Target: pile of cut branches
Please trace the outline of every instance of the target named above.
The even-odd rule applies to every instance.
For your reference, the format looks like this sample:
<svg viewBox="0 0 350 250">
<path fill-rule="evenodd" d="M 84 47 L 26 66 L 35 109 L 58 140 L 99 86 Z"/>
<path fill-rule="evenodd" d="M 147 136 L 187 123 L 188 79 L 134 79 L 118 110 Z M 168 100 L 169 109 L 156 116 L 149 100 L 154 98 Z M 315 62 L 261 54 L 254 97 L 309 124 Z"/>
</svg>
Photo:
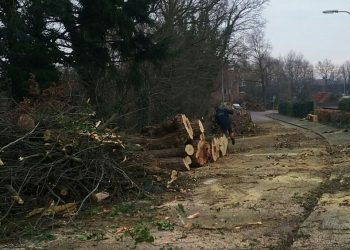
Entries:
<svg viewBox="0 0 350 250">
<path fill-rule="evenodd" d="M 232 109 L 233 113 L 233 114 L 230 118 L 231 126 L 233 130 L 236 135 L 252 135 L 256 134 L 256 128 L 257 130 L 256 124 L 253 123 L 250 112 L 245 109 Z M 210 113 L 207 119 L 208 121 L 207 125 L 208 129 L 212 133 L 217 133 L 221 130 L 215 121 L 215 111 L 211 112 L 213 113 Z"/>
<path fill-rule="evenodd" d="M 53 86 L 50 91 L 44 91 L 30 99 L 23 100 L 15 109 L 0 115 L 0 225 L 6 219 L 16 216 L 53 215 L 57 212 L 70 216 L 77 214 L 84 204 L 94 199 L 98 201 L 102 199 L 125 196 L 125 189 L 138 194 L 142 191 L 139 186 L 147 175 L 145 165 L 149 161 L 142 149 L 124 141 L 122 137 L 107 129 L 99 130 L 99 122 L 94 117 L 94 113 L 86 102 L 72 105 L 67 102 L 63 92 L 58 91 L 61 86 Z"/>
</svg>

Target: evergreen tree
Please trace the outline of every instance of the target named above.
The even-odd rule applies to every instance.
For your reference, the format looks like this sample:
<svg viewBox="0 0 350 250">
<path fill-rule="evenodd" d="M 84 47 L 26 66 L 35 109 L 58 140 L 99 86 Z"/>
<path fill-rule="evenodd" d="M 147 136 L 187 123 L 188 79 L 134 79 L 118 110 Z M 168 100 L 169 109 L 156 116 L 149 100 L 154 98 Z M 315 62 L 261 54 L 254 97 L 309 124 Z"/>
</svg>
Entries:
<svg viewBox="0 0 350 250">
<path fill-rule="evenodd" d="M 47 23 L 44 9 L 40 1 L 19 1 L 5 0 L 0 3 L 0 9 L 2 13 L 0 17 L 2 22 L 1 33 L 3 34 L 2 49 L 5 60 L 3 64 L 3 69 L 5 73 L 10 80 L 11 84 L 10 88 L 14 98 L 19 100 L 28 94 L 28 86 L 27 81 L 29 73 L 33 73 L 43 89 L 51 82 L 57 81 L 59 76 L 58 72 L 55 66 L 56 63 L 60 62 L 61 53 L 53 42 L 53 38 L 56 34 L 49 31 L 46 27 Z"/>
</svg>

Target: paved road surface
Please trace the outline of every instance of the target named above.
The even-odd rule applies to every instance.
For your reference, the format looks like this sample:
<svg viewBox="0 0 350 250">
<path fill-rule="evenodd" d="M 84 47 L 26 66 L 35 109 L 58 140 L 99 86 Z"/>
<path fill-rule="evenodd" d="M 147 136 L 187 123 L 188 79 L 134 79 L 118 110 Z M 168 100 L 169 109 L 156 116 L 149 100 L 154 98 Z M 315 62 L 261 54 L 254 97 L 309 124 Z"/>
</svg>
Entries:
<svg viewBox="0 0 350 250">
<path fill-rule="evenodd" d="M 268 111 L 260 112 L 255 111 L 251 111 L 251 116 L 254 123 L 262 123 L 274 121 L 272 119 L 266 116 L 267 115 L 277 113 L 277 111 L 269 110 Z"/>
</svg>

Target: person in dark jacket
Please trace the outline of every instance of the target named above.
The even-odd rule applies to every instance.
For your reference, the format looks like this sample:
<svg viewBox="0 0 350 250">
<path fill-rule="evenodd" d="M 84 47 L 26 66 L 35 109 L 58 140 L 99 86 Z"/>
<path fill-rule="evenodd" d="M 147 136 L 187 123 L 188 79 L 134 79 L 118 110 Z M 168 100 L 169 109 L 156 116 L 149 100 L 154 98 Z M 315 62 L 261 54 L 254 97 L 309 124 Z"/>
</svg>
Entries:
<svg viewBox="0 0 350 250">
<path fill-rule="evenodd" d="M 224 134 L 229 137 L 232 141 L 232 143 L 234 146 L 235 142 L 234 134 L 232 129 L 230 120 L 229 115 L 233 115 L 233 110 L 222 105 L 215 108 L 215 120 L 218 125 Z"/>
</svg>

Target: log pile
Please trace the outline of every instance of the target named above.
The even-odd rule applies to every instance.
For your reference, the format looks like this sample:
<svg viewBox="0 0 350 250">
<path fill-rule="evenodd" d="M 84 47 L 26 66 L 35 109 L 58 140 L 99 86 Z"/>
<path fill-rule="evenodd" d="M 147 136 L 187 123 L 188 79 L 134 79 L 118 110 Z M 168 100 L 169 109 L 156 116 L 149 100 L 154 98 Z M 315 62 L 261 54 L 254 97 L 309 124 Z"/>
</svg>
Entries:
<svg viewBox="0 0 350 250">
<path fill-rule="evenodd" d="M 257 126 L 253 123 L 250 112 L 244 109 L 233 109 L 233 115 L 230 115 L 231 126 L 235 135 L 252 135 L 256 134 Z M 207 130 L 211 131 L 211 133 L 216 134 L 220 132 L 220 128 L 218 126 L 215 121 L 215 111 L 213 111 L 207 118 L 208 122 L 209 121 L 206 125 Z"/>
<path fill-rule="evenodd" d="M 234 109 L 232 122 L 232 126 L 234 130 L 235 133 L 241 135 L 251 134 L 255 134 L 256 132 L 256 126 L 253 122 L 251 118 L 250 112 L 244 109 Z"/>
<path fill-rule="evenodd" d="M 184 114 L 177 114 L 174 118 L 157 125 L 144 127 L 141 132 L 141 136 L 132 138 L 130 139 L 133 143 L 140 144 L 155 160 L 158 167 L 165 169 L 181 171 L 187 171 L 193 168 L 201 167 L 211 162 L 215 162 L 219 158 L 227 154 L 228 140 L 225 135 L 210 137 L 212 138 L 207 139 L 205 133 L 205 129 L 201 120 L 190 121 Z"/>
<path fill-rule="evenodd" d="M 309 114 L 308 114 L 306 118 L 307 121 L 314 122 L 318 122 L 318 116 L 317 115 Z"/>
</svg>

